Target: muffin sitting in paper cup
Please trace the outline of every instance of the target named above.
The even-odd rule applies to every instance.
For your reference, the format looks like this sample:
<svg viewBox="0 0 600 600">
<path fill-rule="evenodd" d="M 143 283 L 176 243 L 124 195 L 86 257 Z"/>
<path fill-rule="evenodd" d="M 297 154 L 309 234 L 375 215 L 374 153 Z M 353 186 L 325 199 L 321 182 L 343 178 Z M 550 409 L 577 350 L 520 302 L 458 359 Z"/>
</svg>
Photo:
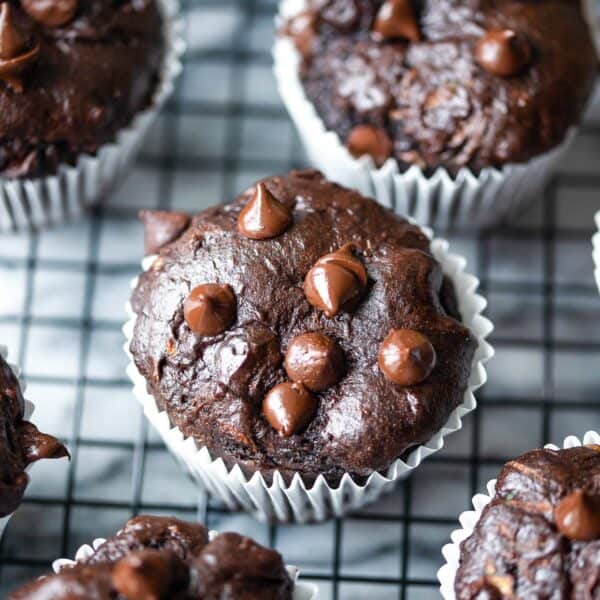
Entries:
<svg viewBox="0 0 600 600">
<path fill-rule="evenodd" d="M 132 296 L 132 319 L 125 328 L 134 364 L 128 369 L 147 413 L 173 451 L 204 485 L 232 506 L 241 505 L 264 518 L 307 520 L 321 518 L 364 504 L 442 445 L 443 435 L 460 427 L 460 417 L 474 407 L 473 390 L 485 380 L 481 362 L 492 354 L 484 339 L 491 327 L 479 314 L 486 303 L 474 293 L 478 281 L 463 273 L 464 261 L 447 253 L 445 242 L 431 241 L 423 231 L 356 192 L 335 185 L 313 170 L 263 180 L 230 204 L 209 209 L 191 219 L 179 213 L 145 213 L 147 253 L 159 253 L 139 279 Z"/>
<path fill-rule="evenodd" d="M 7 353 L 4 347 L 0 345 L 0 420 L 1 424 L 0 447 L 0 538 L 11 515 L 20 505 L 29 480 L 26 470 L 32 463 L 42 459 L 67 457 L 68 453 L 65 447 L 54 437 L 41 433 L 28 419 L 34 407 L 24 400 L 19 382 L 12 369 L 5 359 Z"/>
<path fill-rule="evenodd" d="M 567 437 L 561 450 L 554 446 L 531 451 L 507 463 L 496 480 L 488 483 L 489 496 L 481 494 L 474 497 L 473 503 L 476 510 L 464 513 L 459 519 L 464 528 L 452 534 L 453 543 L 445 546 L 443 552 L 448 562 L 438 573 L 444 600 L 511 600 L 516 598 L 565 600 L 570 599 L 594 600 L 600 597 L 600 434 L 590 431 L 584 436 L 582 444 L 575 436 Z"/>
<path fill-rule="evenodd" d="M 539 192 L 583 111 L 595 80 L 597 61 L 589 28 L 582 15 L 580 3 L 557 0 L 487 2 L 459 2 L 452 0 L 287 0 L 281 3 L 281 34 L 275 46 L 275 68 L 282 97 L 296 123 L 314 165 L 339 182 L 375 195 L 379 201 L 423 222 L 443 224 L 485 224 L 503 215 L 524 197 Z"/>
<path fill-rule="evenodd" d="M 274 600 L 316 600 L 317 593 L 313 586 L 296 582 L 297 569 L 285 566 L 280 554 L 236 533 L 210 534 L 202 525 L 183 521 L 170 517 L 139 516 L 127 522 L 122 530 L 108 540 L 97 539 L 92 546 L 81 547 L 74 561 L 60 559 L 54 562 L 55 574 L 43 577 L 9 594 L 8 600 L 90 600 Z"/>
<path fill-rule="evenodd" d="M 72 215 L 84 205 L 106 193 L 129 161 L 154 115 L 172 86 L 172 80 L 178 69 L 177 56 L 181 49 L 175 37 L 176 30 L 168 0 L 96 0 L 3 0 L 0 6 L 0 230 L 45 224 Z"/>
</svg>

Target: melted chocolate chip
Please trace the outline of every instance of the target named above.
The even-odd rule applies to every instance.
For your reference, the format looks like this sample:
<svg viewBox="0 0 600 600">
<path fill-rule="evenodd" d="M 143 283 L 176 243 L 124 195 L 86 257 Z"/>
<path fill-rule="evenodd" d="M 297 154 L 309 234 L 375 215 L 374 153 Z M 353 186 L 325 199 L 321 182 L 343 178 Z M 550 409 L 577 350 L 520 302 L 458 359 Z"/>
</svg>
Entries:
<svg viewBox="0 0 600 600">
<path fill-rule="evenodd" d="M 143 223 L 144 227 L 144 243 L 146 256 L 157 254 L 163 247 L 179 238 L 190 222 L 190 216 L 184 213 L 167 211 L 153 210 L 142 210 L 139 214 L 140 219 Z"/>
<path fill-rule="evenodd" d="M 477 43 L 475 50 L 475 57 L 478 64 L 484 69 L 495 76 L 508 77 L 521 73 L 529 64 L 531 60 L 531 47 L 526 37 L 511 30 L 488 31 Z"/>
<path fill-rule="evenodd" d="M 304 292 L 309 303 L 330 317 L 334 316 L 342 310 L 351 310 L 363 294 L 367 284 L 367 275 L 363 264 L 352 253 L 352 244 L 346 244 L 342 248 L 319 259 L 306 276 L 304 283 Z"/>
<path fill-rule="evenodd" d="M 214 284 L 203 284 L 194 288 L 187 297 L 184 304 L 184 318 L 189 327 L 196 335 L 205 336 L 215 336 L 229 328 L 235 318 L 236 310 L 236 299 L 232 290 L 228 285 Z"/>
<path fill-rule="evenodd" d="M 313 48 L 316 35 L 317 16 L 314 10 L 308 10 L 302 12 L 290 19 L 283 29 L 283 34 L 292 38 L 295 44 L 297 49 L 305 60 L 313 54 Z"/>
<path fill-rule="evenodd" d="M 43 459 L 54 459 L 70 457 L 68 450 L 54 437 L 40 432 L 36 426 L 31 423 L 26 421 L 22 421 L 17 425 L 17 429 L 20 439 L 20 444 L 27 464 L 31 464 Z"/>
<path fill-rule="evenodd" d="M 369 125 L 360 125 L 355 127 L 350 132 L 346 144 L 348 151 L 356 158 L 360 158 L 365 155 L 371 156 L 377 166 L 381 167 L 392 154 L 393 146 L 388 134 L 383 129 Z"/>
<path fill-rule="evenodd" d="M 287 375 L 291 380 L 302 384 L 310 390 L 316 392 L 323 391 L 337 383 L 344 375 L 344 354 L 335 340 L 321 333 L 312 332 L 295 337 L 288 346 L 284 364 Z"/>
<path fill-rule="evenodd" d="M 374 22 L 373 31 L 376 37 L 383 39 L 404 39 L 416 42 L 420 40 L 420 34 L 414 10 L 411 4 L 410 0 L 386 0 L 381 7 Z"/>
<path fill-rule="evenodd" d="M 19 0 L 24 11 L 34 20 L 48 27 L 58 27 L 64 25 L 73 19 L 78 5 L 77 0 Z"/>
<path fill-rule="evenodd" d="M 19 28 L 15 20 L 12 7 L 7 1 L 0 5 L 0 78 L 18 92 L 23 92 L 22 76 L 28 69 L 32 67 L 37 58 L 39 51 L 39 46 L 31 41 Z"/>
<path fill-rule="evenodd" d="M 242 210 L 238 218 L 238 230 L 240 234 L 246 237 L 257 240 L 272 238 L 280 235 L 289 227 L 293 220 L 293 216 L 290 209 L 277 200 L 262 182 L 257 184 L 254 195 Z"/>
<path fill-rule="evenodd" d="M 562 499 L 557 505 L 554 510 L 554 515 L 557 528 L 560 532 L 571 540 L 586 541 L 600 539 L 600 498 L 589 496 L 583 489 L 577 489 Z"/>
<path fill-rule="evenodd" d="M 382 344 L 379 352 L 378 361 L 380 369 L 389 380 L 399 385 L 408 386 L 418 384 L 427 378 L 435 366 L 436 360 L 436 354 L 434 348 L 426 337 L 417 331 L 406 329 L 392 329 Z"/>
<path fill-rule="evenodd" d="M 301 383 L 284 382 L 272 388 L 264 399 L 262 409 L 265 417 L 269 423 L 281 436 L 288 437 L 305 429 L 315 415 L 317 408 L 317 400 Z"/>
</svg>

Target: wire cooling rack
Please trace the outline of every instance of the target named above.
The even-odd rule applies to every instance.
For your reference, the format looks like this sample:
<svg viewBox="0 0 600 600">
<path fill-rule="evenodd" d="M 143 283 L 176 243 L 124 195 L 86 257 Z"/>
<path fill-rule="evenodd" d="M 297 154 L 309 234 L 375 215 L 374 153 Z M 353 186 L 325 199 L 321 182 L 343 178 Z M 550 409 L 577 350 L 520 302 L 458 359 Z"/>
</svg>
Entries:
<svg viewBox="0 0 600 600">
<path fill-rule="evenodd" d="M 132 174 L 121 189 L 85 220 L 38 235 L 0 237 L 0 341 L 8 344 L 25 373 L 39 426 L 62 436 L 72 450 L 73 462 L 46 462 L 35 467 L 25 503 L 12 520 L 0 548 L 0 595 L 49 568 L 52 558 L 71 556 L 79 545 L 114 532 L 135 512 L 165 513 L 205 521 L 214 529 L 240 531 L 278 548 L 289 563 L 299 565 L 305 578 L 319 584 L 323 599 L 428 599 L 438 597 L 435 574 L 442 561 L 440 550 L 475 492 L 480 491 L 506 459 L 549 441 L 560 443 L 565 435 L 600 428 L 600 299 L 594 283 L 590 241 L 595 210 L 600 208 L 600 102 L 595 103 L 569 157 L 545 195 L 509 228 L 451 235 L 452 249 L 467 256 L 490 302 L 488 314 L 497 327 L 492 339 L 498 354 L 489 365 L 490 382 L 479 396 L 480 408 L 466 419 L 463 430 L 447 439 L 447 447 L 427 461 L 393 493 L 367 509 L 346 518 L 312 526 L 266 526 L 243 514 L 230 513 L 197 491 L 146 424 L 126 378 L 121 330 L 130 279 L 137 274 L 142 253 L 142 230 L 134 215 L 140 207 L 176 208 L 193 211 L 232 197 L 258 178 L 304 164 L 300 146 L 275 89 L 270 59 L 275 1 L 194 0 L 185 6 L 188 47 L 185 72 Z"/>
</svg>

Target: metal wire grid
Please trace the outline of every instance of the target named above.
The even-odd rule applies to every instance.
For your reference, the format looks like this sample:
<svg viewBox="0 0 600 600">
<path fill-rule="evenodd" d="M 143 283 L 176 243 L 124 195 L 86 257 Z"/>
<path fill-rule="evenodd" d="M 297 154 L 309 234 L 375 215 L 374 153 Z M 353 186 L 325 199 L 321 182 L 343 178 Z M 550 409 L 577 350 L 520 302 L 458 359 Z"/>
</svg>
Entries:
<svg viewBox="0 0 600 600">
<path fill-rule="evenodd" d="M 29 396 L 37 404 L 36 423 L 65 437 L 73 456 L 71 463 L 47 463 L 36 467 L 25 503 L 12 521 L 0 547 L 0 590 L 3 595 L 19 583 L 47 570 L 52 559 L 71 555 L 79 545 L 112 533 L 130 516 L 139 512 L 166 513 L 199 519 L 218 529 L 236 529 L 278 548 L 289 562 L 300 566 L 304 577 L 319 584 L 323 598 L 438 598 L 435 572 L 442 562 L 440 550 L 472 497 L 509 457 L 549 441 L 560 442 L 565 435 L 600 428 L 598 360 L 600 356 L 600 302 L 593 282 L 590 243 L 593 210 L 600 208 L 597 152 L 600 148 L 600 114 L 592 114 L 560 174 L 534 208 L 511 227 L 478 233 L 468 232 L 452 235 L 453 250 L 467 255 L 490 302 L 489 313 L 497 328 L 492 340 L 499 354 L 490 366 L 490 383 L 479 396 L 480 406 L 442 452 L 432 457 L 394 493 L 365 510 L 341 520 L 305 527 L 260 525 L 246 515 L 233 514 L 198 492 L 176 466 L 132 399 L 130 385 L 124 374 L 125 357 L 119 350 L 128 279 L 138 274 L 142 243 L 135 214 L 141 206 L 195 210 L 231 197 L 259 177 L 303 164 L 300 146 L 273 86 L 269 56 L 275 0 L 192 0 L 184 6 L 189 44 L 185 73 L 125 187 L 82 222 L 35 236 L 0 238 L 0 340 L 9 344 L 29 383 Z"/>
</svg>

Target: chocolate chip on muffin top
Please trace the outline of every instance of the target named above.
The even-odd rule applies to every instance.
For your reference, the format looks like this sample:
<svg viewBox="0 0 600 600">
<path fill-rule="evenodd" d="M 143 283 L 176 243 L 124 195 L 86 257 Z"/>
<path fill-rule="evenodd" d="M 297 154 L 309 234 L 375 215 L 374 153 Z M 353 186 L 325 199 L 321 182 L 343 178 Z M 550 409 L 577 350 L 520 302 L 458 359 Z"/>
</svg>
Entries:
<svg viewBox="0 0 600 600">
<path fill-rule="evenodd" d="M 495 496 L 484 510 L 471 535 L 461 546 L 460 565 L 455 579 L 456 600 L 536 598 L 564 599 L 569 598 L 597 598 L 600 593 L 600 446 L 591 445 L 562 450 L 534 450 L 506 464 L 497 480 Z"/>
<path fill-rule="evenodd" d="M 165 517 L 140 516 L 130 520 L 120 532 L 97 548 L 93 554 L 71 566 L 66 566 L 57 574 L 42 578 L 15 591 L 9 596 L 9 600 L 72 600 L 76 599 L 115 600 L 214 600 L 224 598 L 231 600 L 291 600 L 293 584 L 278 553 L 259 545 L 249 538 L 233 533 L 222 533 L 209 542 L 208 532 L 203 526 Z"/>
<path fill-rule="evenodd" d="M 463 401 L 476 345 L 473 335 L 460 323 L 454 288 L 431 253 L 429 241 L 420 229 L 357 193 L 327 181 L 315 170 L 264 179 L 229 205 L 214 207 L 194 216 L 179 236 L 163 246 L 151 267 L 141 275 L 131 301 L 137 317 L 131 347 L 133 359 L 161 410 L 166 410 L 173 424 L 231 465 L 235 463 L 268 476 L 276 469 L 286 477 L 297 472 L 310 479 L 321 473 L 333 483 L 346 471 L 359 478 L 386 468 L 413 447 L 428 441 L 444 424 L 453 410 Z"/>
<path fill-rule="evenodd" d="M 3 0 L 0 4 L 0 150 L 0 175 L 11 177 L 35 177 L 55 173 L 60 163 L 74 163 L 82 153 L 94 153 L 100 146 L 113 140 L 118 130 L 128 125 L 136 113 L 148 106 L 157 83 L 163 50 L 162 18 L 155 0 Z"/>
<path fill-rule="evenodd" d="M 56 438 L 42 433 L 31 423 L 24 420 L 25 404 L 19 384 L 9 365 L 0 354 L 0 518 L 15 511 L 21 502 L 29 479 L 25 471 L 28 466 L 40 459 L 68 457 L 67 449 Z"/>
<path fill-rule="evenodd" d="M 504 0 L 500 2 L 449 0 L 305 0 L 303 10 L 285 24 L 281 32 L 294 40 L 302 57 L 301 78 L 307 95 L 329 130 L 337 132 L 353 156 L 371 155 L 379 167 L 392 156 L 405 168 L 415 164 L 429 171 L 441 166 L 454 173 L 464 166 L 476 171 L 483 168 L 525 161 L 558 145 L 580 119 L 595 80 L 597 61 L 592 39 L 579 2 L 559 0 Z"/>
</svg>

